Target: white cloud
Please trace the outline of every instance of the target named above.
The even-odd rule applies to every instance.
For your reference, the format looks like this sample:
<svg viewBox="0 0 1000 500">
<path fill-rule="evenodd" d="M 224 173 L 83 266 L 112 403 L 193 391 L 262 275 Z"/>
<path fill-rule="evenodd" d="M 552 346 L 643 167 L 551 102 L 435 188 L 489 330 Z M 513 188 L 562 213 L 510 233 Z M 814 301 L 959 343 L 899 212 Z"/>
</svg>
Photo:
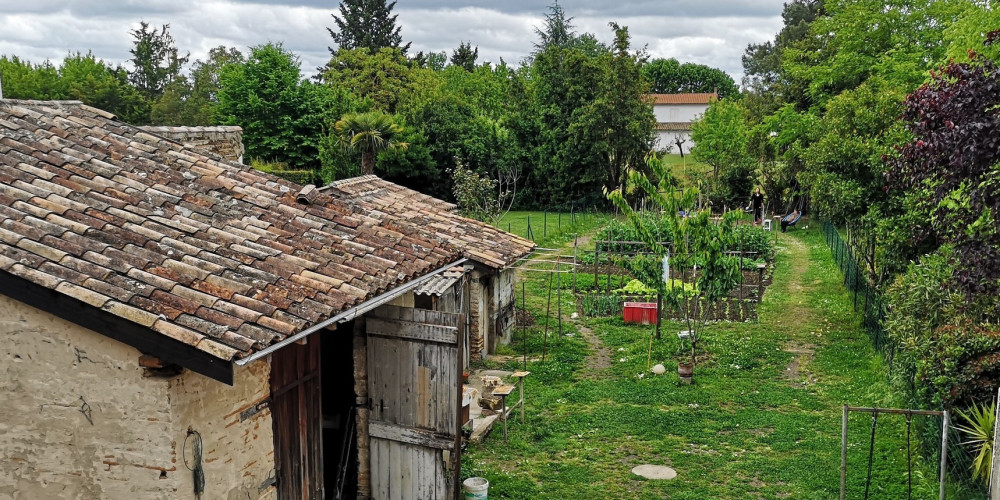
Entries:
<svg viewBox="0 0 1000 500">
<path fill-rule="evenodd" d="M 60 60 L 69 52 L 92 50 L 96 56 L 116 64 L 127 62 L 132 41 L 129 33 L 142 20 L 154 26 L 169 24 L 179 50 L 190 53 L 192 60 L 205 58 L 210 49 L 223 44 L 245 52 L 249 46 L 278 41 L 300 57 L 304 73 L 310 74 L 329 59 L 328 46 L 333 44 L 325 28 L 334 25 L 330 15 L 337 10 L 335 2 L 312 0 L 241 1 L 237 0 L 70 0 L 27 0 L 0 4 L 0 54 L 15 55 L 37 62 L 47 59 Z M 780 27 L 781 3 L 773 0 L 729 0 L 716 2 L 669 0 L 608 3 L 603 0 L 564 0 L 560 2 L 580 32 L 591 32 L 607 43 L 613 38 L 608 22 L 613 20 L 630 27 L 634 47 L 647 46 L 651 57 L 674 57 L 683 62 L 695 62 L 721 68 L 737 78 L 741 72 L 740 56 L 748 43 L 769 40 Z M 395 7 L 404 40 L 413 42 L 411 51 L 450 51 L 466 40 L 479 47 L 480 61 L 517 63 L 531 52 L 536 36 L 533 29 L 542 24 L 547 4 L 525 0 L 510 0 L 505 2 L 421 0 L 404 0 Z"/>
</svg>

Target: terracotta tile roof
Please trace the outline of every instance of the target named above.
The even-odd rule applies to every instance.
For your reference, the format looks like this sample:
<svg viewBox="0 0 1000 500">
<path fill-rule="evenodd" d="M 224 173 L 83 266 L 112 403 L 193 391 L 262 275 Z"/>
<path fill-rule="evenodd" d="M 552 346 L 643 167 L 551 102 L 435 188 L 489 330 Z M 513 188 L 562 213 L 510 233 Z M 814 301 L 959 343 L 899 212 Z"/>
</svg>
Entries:
<svg viewBox="0 0 1000 500">
<path fill-rule="evenodd" d="M 438 234 L 483 233 L 479 226 L 433 230 L 378 217 L 320 192 L 311 205 L 296 202 L 301 186 L 151 134 L 115 120 L 111 114 L 78 103 L 0 100 L 0 281 L 17 276 L 225 360 L 241 357 L 327 318 L 358 303 L 457 259 L 460 250 L 441 243 Z"/>
<path fill-rule="evenodd" d="M 457 248 L 469 259 L 496 269 L 511 265 L 530 252 L 536 246 L 533 242 L 482 222 L 462 217 L 455 212 L 455 205 L 381 179 L 373 174 L 334 182 L 321 189 L 337 199 L 356 207 L 360 211 L 371 214 L 384 220 L 391 220 L 394 225 L 408 228 L 412 231 L 427 231 L 450 247 Z"/>
<path fill-rule="evenodd" d="M 647 94 L 653 105 L 668 104 L 709 104 L 719 99 L 717 93 L 682 93 L 678 94 Z"/>
<path fill-rule="evenodd" d="M 654 130 L 663 131 L 690 131 L 692 128 L 692 123 L 688 122 L 659 122 L 654 126 Z"/>
<path fill-rule="evenodd" d="M 436 198 L 385 180 L 373 175 L 365 175 L 357 177 L 335 181 L 321 189 L 339 198 L 370 202 L 403 211 L 412 206 L 447 211 L 457 211 L 457 205 Z"/>
</svg>

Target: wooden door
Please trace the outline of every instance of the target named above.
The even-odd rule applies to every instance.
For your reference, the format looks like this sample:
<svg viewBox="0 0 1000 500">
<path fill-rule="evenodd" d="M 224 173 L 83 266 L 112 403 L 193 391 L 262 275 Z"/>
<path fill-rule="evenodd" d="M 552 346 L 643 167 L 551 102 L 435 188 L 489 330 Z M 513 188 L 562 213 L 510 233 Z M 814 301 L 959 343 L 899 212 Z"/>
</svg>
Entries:
<svg viewBox="0 0 1000 500">
<path fill-rule="evenodd" d="M 272 354 L 271 382 L 272 394 L 272 416 L 275 446 L 278 500 L 323 500 L 322 417 L 320 363 L 320 333 L 311 336 L 305 345 L 292 344 Z"/>
<path fill-rule="evenodd" d="M 371 407 L 369 420 L 371 479 L 373 500 L 444 499 L 456 498 L 460 463 L 461 357 L 464 321 L 459 314 L 390 306 L 382 306 L 367 317 L 368 387 Z"/>
</svg>

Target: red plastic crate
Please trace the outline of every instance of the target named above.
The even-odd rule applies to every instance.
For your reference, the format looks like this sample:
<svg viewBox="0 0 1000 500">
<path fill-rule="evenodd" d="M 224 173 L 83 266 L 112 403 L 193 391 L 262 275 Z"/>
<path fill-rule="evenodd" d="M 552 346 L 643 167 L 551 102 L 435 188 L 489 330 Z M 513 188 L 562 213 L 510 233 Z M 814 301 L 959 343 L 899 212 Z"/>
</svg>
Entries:
<svg viewBox="0 0 1000 500">
<path fill-rule="evenodd" d="M 656 324 L 658 319 L 657 316 L 657 303 L 631 302 L 625 302 L 623 310 L 623 319 L 625 323 L 642 324 L 646 325 L 651 324 Z"/>
</svg>

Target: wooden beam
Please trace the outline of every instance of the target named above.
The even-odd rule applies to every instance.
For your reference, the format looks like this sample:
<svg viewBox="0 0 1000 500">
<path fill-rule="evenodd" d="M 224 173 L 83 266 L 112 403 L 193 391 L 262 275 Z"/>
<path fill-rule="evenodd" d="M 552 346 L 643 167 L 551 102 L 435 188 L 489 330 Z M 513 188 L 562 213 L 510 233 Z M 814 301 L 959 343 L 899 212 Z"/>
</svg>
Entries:
<svg viewBox="0 0 1000 500">
<path fill-rule="evenodd" d="M 451 344 L 456 344 L 458 340 L 458 328 L 418 323 L 402 320 L 388 320 L 376 318 L 367 318 L 368 334 L 382 337 L 397 338 Z"/>
<path fill-rule="evenodd" d="M 110 338 L 131 346 L 143 353 L 154 355 L 164 361 L 176 364 L 229 385 L 233 385 L 233 369 L 231 361 L 218 358 L 194 347 L 88 304 L 5 271 L 0 271 L 0 294 L 4 295 Z"/>
<path fill-rule="evenodd" d="M 446 450 L 451 450 L 454 445 L 454 440 L 452 436 L 443 436 L 432 432 L 414 428 L 401 426 L 379 421 L 369 421 L 369 433 L 372 438 L 378 438 L 390 440 L 408 444 Z"/>
</svg>

